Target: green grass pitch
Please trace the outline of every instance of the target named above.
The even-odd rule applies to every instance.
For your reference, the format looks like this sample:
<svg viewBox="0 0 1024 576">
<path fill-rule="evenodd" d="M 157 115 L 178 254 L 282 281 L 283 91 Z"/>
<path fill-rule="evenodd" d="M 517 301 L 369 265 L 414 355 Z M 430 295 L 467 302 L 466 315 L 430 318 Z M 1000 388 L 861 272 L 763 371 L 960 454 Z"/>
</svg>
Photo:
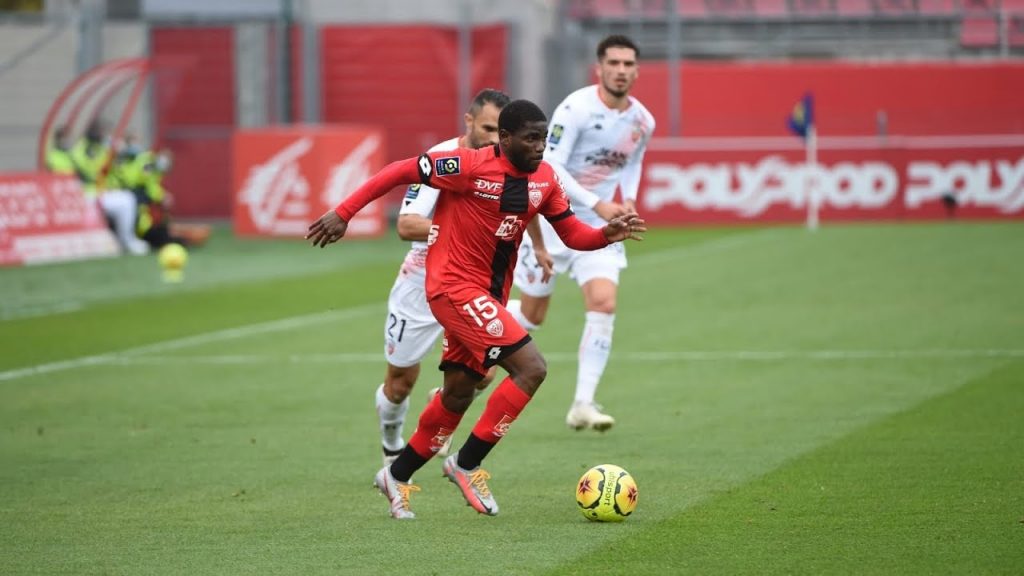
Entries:
<svg viewBox="0 0 1024 576">
<path fill-rule="evenodd" d="M 815 233 L 792 227 L 655 229 L 643 243 L 629 245 L 630 266 L 623 276 L 613 355 L 597 397 L 620 423 L 608 434 L 569 431 L 563 421 L 573 390 L 582 309 L 578 289 L 562 277 L 547 325 L 534 335 L 549 361 L 549 379 L 487 463 L 502 513 L 494 519 L 474 514 L 432 461 L 416 475 L 415 521 L 395 522 L 370 482 L 381 463 L 372 394 L 383 376 L 382 337 L 386 297 L 406 246 L 397 240 L 347 241 L 321 251 L 296 241 L 238 240 L 223 232 L 192 256 L 183 285 L 163 285 L 153 256 L 0 270 L 0 574 L 409 574 L 1020 574 L 1024 569 L 1024 231 L 1021 223 L 941 223 L 826 226 Z M 605 462 L 621 465 L 639 482 L 639 509 L 623 524 L 589 524 L 575 508 L 574 484 L 586 467 Z M 413 398 L 407 437 L 429 389 L 440 381 L 433 350 Z M 477 401 L 456 438 L 458 447 L 483 405 Z"/>
</svg>

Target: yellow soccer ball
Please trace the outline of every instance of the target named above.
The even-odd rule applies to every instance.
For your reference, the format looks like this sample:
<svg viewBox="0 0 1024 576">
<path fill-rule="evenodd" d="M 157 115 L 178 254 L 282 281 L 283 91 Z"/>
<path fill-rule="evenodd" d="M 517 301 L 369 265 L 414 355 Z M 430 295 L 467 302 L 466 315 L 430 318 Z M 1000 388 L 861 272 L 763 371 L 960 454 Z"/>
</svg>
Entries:
<svg viewBox="0 0 1024 576">
<path fill-rule="evenodd" d="M 619 522 L 624 520 L 636 509 L 638 498 L 637 485 L 633 477 L 621 467 L 610 464 L 601 464 L 586 471 L 578 482 L 576 492 L 577 503 L 584 517 L 591 521 L 608 522 Z"/>
<path fill-rule="evenodd" d="M 181 244 L 173 243 L 164 245 L 159 251 L 158 256 L 158 262 L 163 270 L 164 280 L 170 282 L 182 281 L 183 276 L 183 272 L 188 260 L 188 252 Z"/>
</svg>

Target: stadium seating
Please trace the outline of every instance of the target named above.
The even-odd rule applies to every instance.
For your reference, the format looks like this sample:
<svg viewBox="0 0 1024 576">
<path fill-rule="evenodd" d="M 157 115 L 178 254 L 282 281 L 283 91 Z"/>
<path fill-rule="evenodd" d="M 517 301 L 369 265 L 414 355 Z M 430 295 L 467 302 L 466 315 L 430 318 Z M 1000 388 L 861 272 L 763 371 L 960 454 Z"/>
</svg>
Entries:
<svg viewBox="0 0 1024 576">
<path fill-rule="evenodd" d="M 998 45 L 999 37 L 999 29 L 997 17 L 992 16 L 965 16 L 961 23 L 960 41 L 961 45 L 967 48 L 979 48 L 994 47 Z"/>
<path fill-rule="evenodd" d="M 846 16 L 864 16 L 873 14 L 874 10 L 870 0 L 837 0 L 836 7 L 838 14 Z"/>
</svg>

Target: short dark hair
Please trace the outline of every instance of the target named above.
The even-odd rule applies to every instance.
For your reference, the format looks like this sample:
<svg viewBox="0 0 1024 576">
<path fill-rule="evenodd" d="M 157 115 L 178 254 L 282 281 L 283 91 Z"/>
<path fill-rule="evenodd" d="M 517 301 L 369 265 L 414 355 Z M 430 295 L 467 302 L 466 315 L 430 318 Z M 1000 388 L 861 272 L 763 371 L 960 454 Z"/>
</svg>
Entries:
<svg viewBox="0 0 1024 576">
<path fill-rule="evenodd" d="M 519 130 L 528 122 L 547 122 L 547 118 L 545 114 L 537 105 L 530 101 L 526 100 L 514 100 L 505 106 L 501 111 L 498 122 L 499 130 L 505 130 L 509 132 L 515 132 Z"/>
<path fill-rule="evenodd" d="M 598 44 L 596 52 L 598 60 L 602 60 L 605 56 L 608 49 L 614 47 L 628 48 L 633 50 L 637 58 L 639 58 L 640 53 L 635 43 L 628 37 L 624 35 L 615 34 L 606 37 Z"/>
<path fill-rule="evenodd" d="M 501 111 L 511 100 L 507 94 L 499 90 L 487 88 L 482 90 L 476 94 L 472 101 L 468 112 L 473 115 L 477 114 L 487 103 L 491 104 Z"/>
</svg>

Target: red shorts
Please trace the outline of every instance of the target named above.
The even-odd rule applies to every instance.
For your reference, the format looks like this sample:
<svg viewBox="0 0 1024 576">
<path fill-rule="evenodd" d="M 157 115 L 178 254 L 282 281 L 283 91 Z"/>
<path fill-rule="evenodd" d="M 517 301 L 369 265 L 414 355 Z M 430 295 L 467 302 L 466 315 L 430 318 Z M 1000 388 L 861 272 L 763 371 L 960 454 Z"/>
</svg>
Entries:
<svg viewBox="0 0 1024 576">
<path fill-rule="evenodd" d="M 445 328 L 441 369 L 458 367 L 483 377 L 490 368 L 531 340 L 529 335 L 499 301 L 483 289 L 474 286 L 455 288 L 435 296 L 428 302 L 434 317 Z"/>
</svg>

